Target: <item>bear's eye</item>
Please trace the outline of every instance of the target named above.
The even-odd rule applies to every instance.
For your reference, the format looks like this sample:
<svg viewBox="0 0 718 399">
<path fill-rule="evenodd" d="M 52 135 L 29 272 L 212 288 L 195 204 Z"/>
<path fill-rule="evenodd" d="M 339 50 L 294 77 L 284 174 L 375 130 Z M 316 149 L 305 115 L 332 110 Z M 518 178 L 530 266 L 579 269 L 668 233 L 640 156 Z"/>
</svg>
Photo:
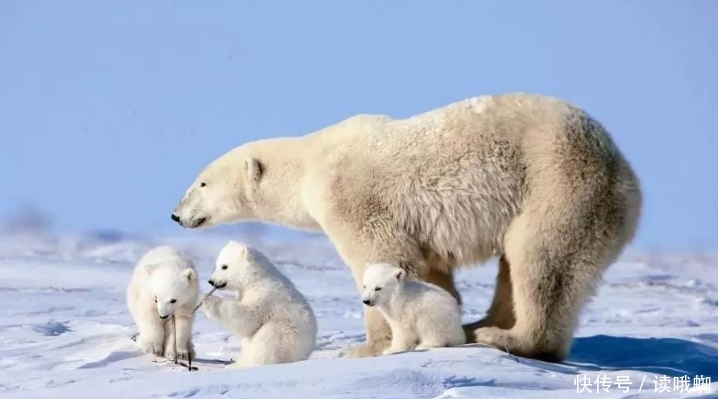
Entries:
<svg viewBox="0 0 718 399">
<path fill-rule="evenodd" d="M 222 265 L 221 268 L 223 270 L 225 270 L 229 267 L 226 265 Z"/>
<path fill-rule="evenodd" d="M 366 289 L 366 285 L 364 285 L 363 288 Z"/>
<path fill-rule="evenodd" d="M 154 302 L 157 303 L 157 298 L 155 295 L 154 300 Z"/>
<path fill-rule="evenodd" d="M 375 287 L 375 291 L 377 291 L 381 290 L 381 287 Z"/>
<path fill-rule="evenodd" d="M 176 303 L 176 299 L 172 299 L 171 298 L 170 303 Z"/>
<path fill-rule="evenodd" d="M 205 187 L 206 185 L 206 183 L 205 182 L 201 182 L 200 185 L 200 187 Z"/>
</svg>

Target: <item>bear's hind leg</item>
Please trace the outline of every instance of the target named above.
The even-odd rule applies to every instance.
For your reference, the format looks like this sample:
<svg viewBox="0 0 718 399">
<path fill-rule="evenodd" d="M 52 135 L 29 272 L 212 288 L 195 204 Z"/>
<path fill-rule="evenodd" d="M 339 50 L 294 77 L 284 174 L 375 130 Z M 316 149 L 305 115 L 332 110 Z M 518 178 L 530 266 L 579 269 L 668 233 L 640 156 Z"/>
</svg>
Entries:
<svg viewBox="0 0 718 399">
<path fill-rule="evenodd" d="M 382 355 L 388 355 L 396 353 L 404 352 L 413 350 L 416 346 L 418 341 L 417 337 L 411 331 L 399 328 L 392 328 L 392 338 L 391 343 L 389 347 L 383 350 Z"/>
<path fill-rule="evenodd" d="M 447 347 L 454 346 L 452 340 L 451 333 L 448 328 L 443 328 L 438 331 L 422 331 L 423 335 L 421 336 L 418 344 L 415 349 L 420 350 L 435 348 Z M 462 342 L 456 345 L 464 344 Z"/>
<path fill-rule="evenodd" d="M 298 335 L 291 324 L 286 321 L 270 321 L 261 326 L 261 327 L 242 348 L 242 356 L 241 360 L 247 367 L 252 366 L 275 364 L 290 363 L 308 359 L 297 352 L 300 343 Z"/>
<path fill-rule="evenodd" d="M 532 223 L 531 215 L 523 214 L 516 219 L 507 233 L 505 242 L 507 259 L 511 266 L 510 273 L 516 322 L 509 330 L 492 327 L 479 328 L 475 332 L 476 342 L 485 343 L 519 356 L 554 362 L 563 361 L 567 356 L 582 307 L 594 292 L 596 283 L 605 269 L 615 258 L 621 245 L 609 239 L 612 231 L 606 230 L 583 235 L 575 232 L 591 228 L 580 224 L 572 229 L 555 221 L 561 219 L 545 217 L 537 220 L 548 221 L 553 224 Z"/>
<path fill-rule="evenodd" d="M 475 329 L 483 327 L 496 327 L 500 329 L 510 329 L 515 323 L 514 309 L 510 268 L 506 255 L 502 255 L 499 259 L 498 265 L 499 269 L 496 281 L 493 299 L 485 317 L 478 321 L 463 326 L 466 336 L 467 342 L 475 342 Z"/>
<path fill-rule="evenodd" d="M 459 309 L 453 308 L 454 305 L 434 303 L 432 308 L 426 308 L 416 316 L 415 326 L 419 341 L 416 349 L 423 349 L 458 346 L 466 343 L 465 333 L 462 327 L 461 320 L 461 313 Z"/>
<path fill-rule="evenodd" d="M 436 347 L 441 347 L 461 345 L 466 342 L 466 337 L 457 336 L 457 332 L 461 336 L 461 316 L 462 298 L 455 284 L 453 271 L 456 265 L 451 262 L 444 260 L 431 251 L 426 257 L 427 261 L 428 271 L 422 274 L 420 278 L 425 281 L 436 285 L 445 290 L 457 300 L 459 309 L 458 320 L 460 332 L 453 327 L 455 320 L 451 318 L 445 321 L 446 325 L 442 327 L 440 332 L 434 330 L 435 324 L 435 320 L 421 320 L 417 321 L 417 329 L 427 332 L 426 336 L 420 337 L 421 341 L 415 349 L 426 349 Z M 473 342 L 475 326 L 470 333 L 471 337 L 470 341 Z M 464 335 L 467 335 L 466 330 L 463 330 Z"/>
<path fill-rule="evenodd" d="M 460 307 L 462 303 L 462 298 L 455 285 L 453 270 L 454 265 L 452 265 L 435 255 L 431 255 L 427 257 L 427 271 L 420 274 L 419 278 L 424 281 L 437 285 L 451 294 L 454 298 L 455 297 Z"/>
</svg>

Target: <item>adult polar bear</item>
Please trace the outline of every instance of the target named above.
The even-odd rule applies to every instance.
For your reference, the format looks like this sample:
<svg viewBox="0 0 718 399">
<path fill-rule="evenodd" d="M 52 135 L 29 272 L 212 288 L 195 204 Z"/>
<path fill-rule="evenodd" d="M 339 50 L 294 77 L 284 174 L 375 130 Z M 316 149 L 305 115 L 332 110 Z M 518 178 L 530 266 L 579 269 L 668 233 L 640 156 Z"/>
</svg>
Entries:
<svg viewBox="0 0 718 399">
<path fill-rule="evenodd" d="M 465 326 L 468 342 L 484 342 L 520 356 L 559 362 L 567 357 L 582 306 L 592 295 L 605 269 L 614 262 L 636 233 L 643 199 L 638 179 L 604 127 L 584 111 L 560 99 L 525 93 L 470 98 L 399 121 L 383 115 L 358 115 L 302 137 L 268 139 L 246 143 L 226 153 L 203 169 L 173 212 L 172 219 L 187 228 L 200 228 L 246 220 L 257 220 L 294 228 L 323 231 L 333 242 L 340 256 L 350 267 L 360 293 L 363 269 L 367 263 L 397 264 L 412 275 L 441 286 L 460 299 L 453 281 L 453 271 L 498 257 L 500 266 L 493 301 L 484 319 Z M 348 357 L 377 356 L 390 342 L 391 330 L 377 309 L 365 308 L 366 344 L 350 349 Z"/>
</svg>

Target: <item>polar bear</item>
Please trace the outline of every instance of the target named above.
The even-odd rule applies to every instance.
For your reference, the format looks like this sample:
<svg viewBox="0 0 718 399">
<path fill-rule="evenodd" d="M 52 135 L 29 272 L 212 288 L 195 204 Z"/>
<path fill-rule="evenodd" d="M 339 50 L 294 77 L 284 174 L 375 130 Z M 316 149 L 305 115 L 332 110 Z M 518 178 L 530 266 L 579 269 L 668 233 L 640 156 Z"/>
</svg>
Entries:
<svg viewBox="0 0 718 399">
<path fill-rule="evenodd" d="M 363 277 L 363 303 L 368 306 L 375 306 L 386 319 L 391 329 L 392 338 L 390 346 L 384 350 L 382 354 L 389 354 L 417 349 L 425 349 L 461 345 L 465 343 L 466 337 L 462 327 L 461 310 L 457 299 L 445 290 L 433 284 L 408 278 L 404 269 L 385 263 L 366 265 Z"/>
<path fill-rule="evenodd" d="M 360 293 L 364 265 L 384 262 L 401 267 L 413 277 L 436 284 L 461 299 L 454 283 L 453 272 L 499 258 L 494 298 L 484 318 L 464 326 L 468 342 L 479 342 L 506 349 L 514 355 L 556 362 L 566 359 L 582 308 L 594 294 L 604 272 L 632 240 L 638 227 L 643 199 L 638 177 L 603 125 L 585 111 L 561 99 L 528 93 L 477 96 L 402 119 L 381 115 L 357 115 L 304 136 L 266 139 L 249 142 L 234 148 L 207 165 L 188 188 L 174 210 L 171 218 L 185 228 L 204 228 L 243 221 L 257 221 L 325 233 L 350 269 Z M 365 308 L 366 343 L 347 351 L 347 357 L 377 356 L 392 340 L 389 325 L 374 307 Z"/>
<path fill-rule="evenodd" d="M 132 274 L 126 293 L 126 303 L 139 331 L 136 341 L 145 353 L 175 360 L 174 335 L 169 316 L 175 316 L 177 346 L 177 359 L 194 360 L 195 353 L 191 335 L 194 321 L 193 311 L 199 295 L 199 285 L 198 276 L 193 262 L 187 254 L 168 246 L 159 246 L 148 251 L 139 260 Z"/>
<path fill-rule="evenodd" d="M 239 358 L 231 367 L 243 368 L 261 365 L 296 362 L 307 359 L 315 348 L 318 330 L 317 320 L 307 301 L 290 280 L 286 277 L 258 250 L 241 242 L 229 241 L 220 252 L 216 261 L 216 267 L 208 283 L 216 288 L 236 291 L 237 299 L 222 299 L 215 296 L 206 296 L 200 309 L 210 318 L 215 320 L 230 331 L 242 338 L 242 350 Z"/>
</svg>

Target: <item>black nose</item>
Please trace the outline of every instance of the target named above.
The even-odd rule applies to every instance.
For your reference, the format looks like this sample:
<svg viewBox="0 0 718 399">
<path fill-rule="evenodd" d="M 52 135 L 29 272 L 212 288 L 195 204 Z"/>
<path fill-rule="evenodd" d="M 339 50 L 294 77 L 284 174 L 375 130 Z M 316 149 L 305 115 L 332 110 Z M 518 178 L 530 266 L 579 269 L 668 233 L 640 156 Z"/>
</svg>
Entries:
<svg viewBox="0 0 718 399">
<path fill-rule="evenodd" d="M 164 315 L 166 316 L 160 316 L 161 319 L 165 319 L 169 317 L 169 315 Z"/>
<path fill-rule="evenodd" d="M 216 285 L 215 284 L 213 280 L 209 280 L 208 283 L 212 286 Z"/>
<path fill-rule="evenodd" d="M 180 220 L 179 216 L 173 213 L 171 216 L 171 219 L 174 221 L 179 223 Z"/>
<path fill-rule="evenodd" d="M 363 303 L 366 305 L 370 305 L 370 300 L 366 299 L 362 301 L 364 302 Z"/>
</svg>

